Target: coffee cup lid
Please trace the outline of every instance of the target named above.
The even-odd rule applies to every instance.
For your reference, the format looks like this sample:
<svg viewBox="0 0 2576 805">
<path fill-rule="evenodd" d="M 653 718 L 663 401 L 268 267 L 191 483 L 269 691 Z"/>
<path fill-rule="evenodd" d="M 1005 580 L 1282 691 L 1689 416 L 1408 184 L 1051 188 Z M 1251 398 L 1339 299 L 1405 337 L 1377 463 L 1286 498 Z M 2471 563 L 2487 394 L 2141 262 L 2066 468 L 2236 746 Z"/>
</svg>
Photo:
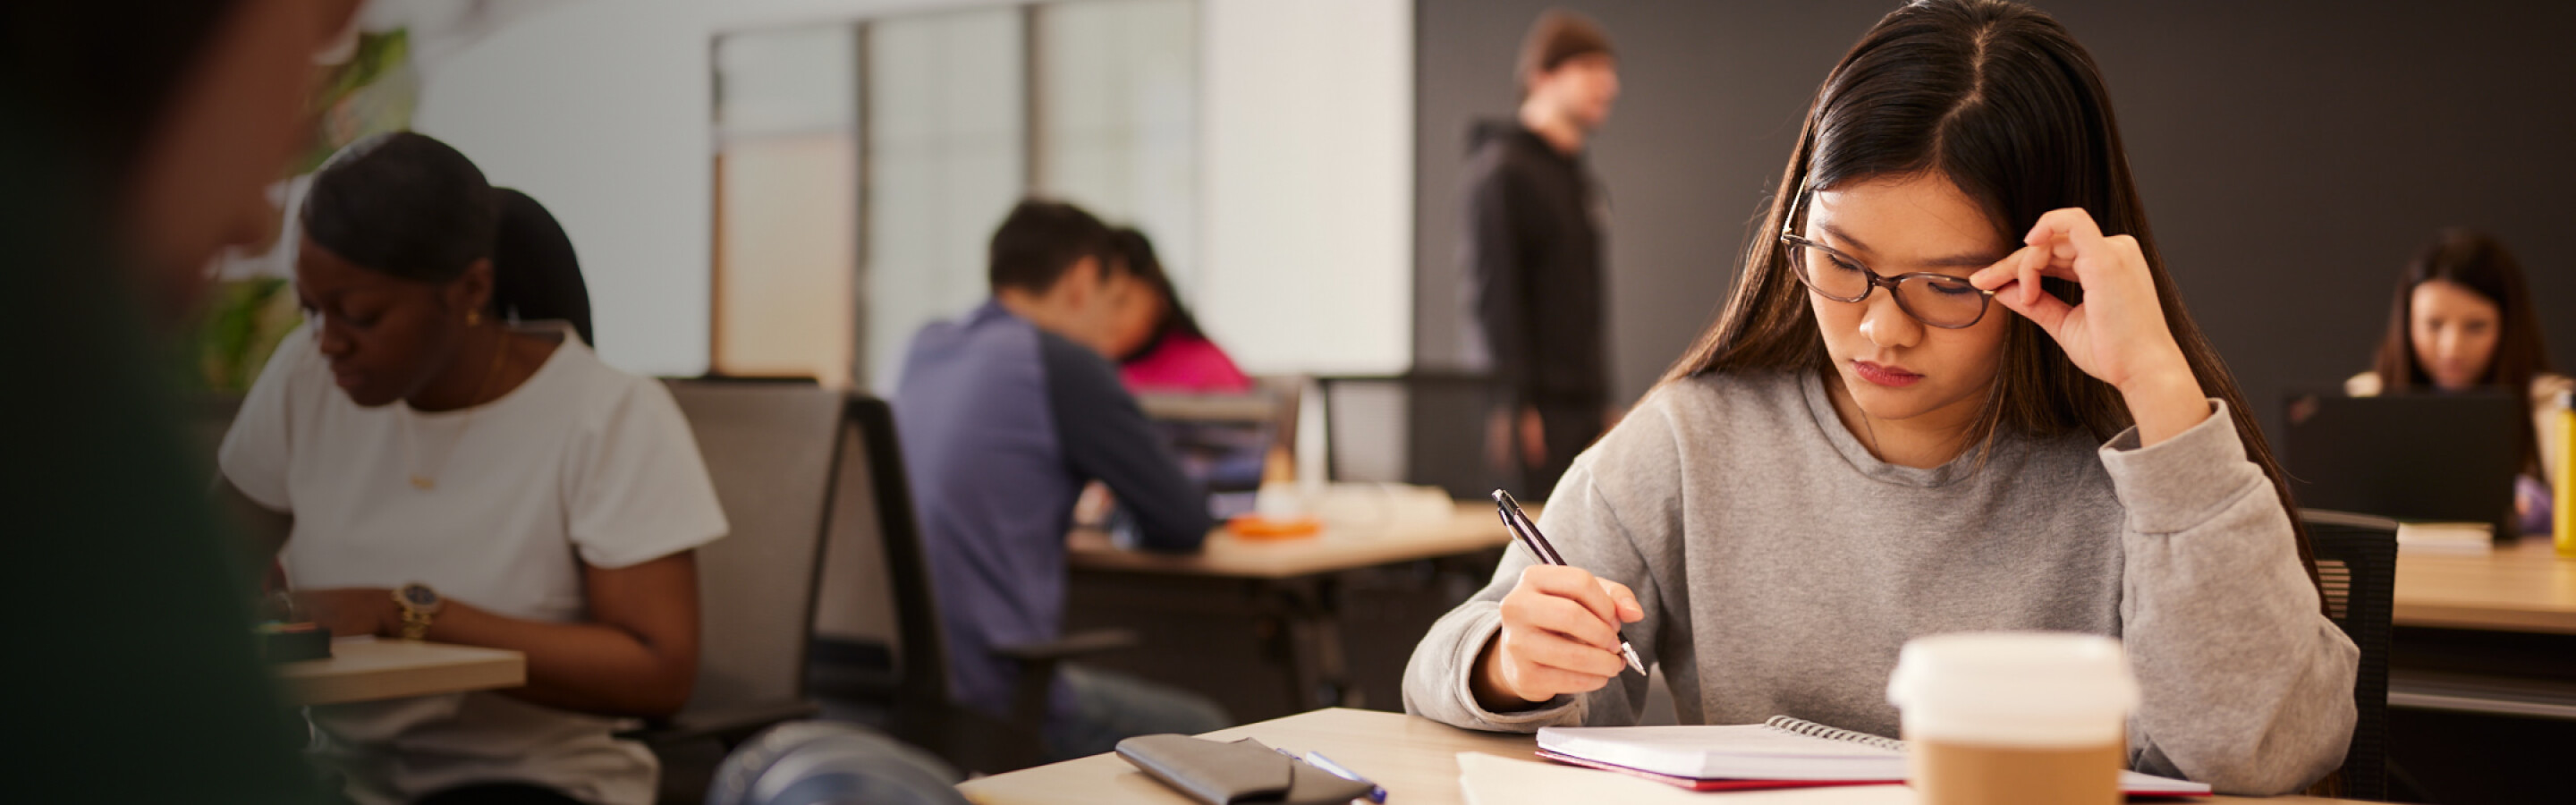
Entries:
<svg viewBox="0 0 2576 805">
<path fill-rule="evenodd" d="M 2053 734 L 2086 734 L 2102 729 L 2115 729 L 2137 705 L 2141 696 L 2118 641 L 2091 634 L 2042 632 L 1980 632 L 1931 636 L 1910 641 L 1903 648 L 1889 684 L 1889 700 L 1904 711 L 1909 731 L 1929 724 L 1944 732 L 1970 732 L 2039 740 Z"/>
</svg>

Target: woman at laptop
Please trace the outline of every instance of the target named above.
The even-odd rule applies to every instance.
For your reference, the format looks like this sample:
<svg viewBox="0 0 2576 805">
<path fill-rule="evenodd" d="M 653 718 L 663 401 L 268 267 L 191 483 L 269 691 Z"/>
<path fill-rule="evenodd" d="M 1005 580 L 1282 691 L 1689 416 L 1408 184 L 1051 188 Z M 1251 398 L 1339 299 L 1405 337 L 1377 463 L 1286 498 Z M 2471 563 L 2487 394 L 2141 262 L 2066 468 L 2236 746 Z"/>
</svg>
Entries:
<svg viewBox="0 0 2576 805">
<path fill-rule="evenodd" d="M 223 474 L 240 497 L 293 520 L 278 554 L 301 600 L 332 633 L 488 646 L 525 653 L 527 685 L 516 689 L 311 708 L 322 758 L 346 776 L 346 793 L 358 803 L 578 803 L 642 805 L 654 799 L 657 764 L 644 746 L 613 737 L 627 718 L 672 714 L 691 694 L 699 649 L 694 550 L 728 529 L 687 425 L 663 386 L 602 364 L 568 325 L 504 322 L 498 310 L 533 316 L 564 308 L 536 298 L 498 298 L 496 290 L 566 286 L 496 281 L 491 258 L 499 201 L 464 155 L 426 136 L 399 132 L 353 143 L 318 173 L 305 203 L 295 289 L 310 321 L 283 342 L 256 382 L 219 452 Z"/>
<path fill-rule="evenodd" d="M 1252 382 L 1221 349 L 1207 337 L 1180 298 L 1176 288 L 1146 235 L 1131 226 L 1115 231 L 1115 241 L 1131 272 L 1149 284 L 1161 305 L 1140 305 L 1133 312 L 1146 335 L 1141 345 L 1120 359 L 1121 380 L 1135 393 L 1239 393 L 1251 391 Z"/>
<path fill-rule="evenodd" d="M 1754 723 L 1782 715 L 1888 736 L 1899 729 L 1885 690 L 1901 644 L 1915 636 L 1973 630 L 2061 630 L 2122 639 L 2145 696 L 2127 737 L 2133 767 L 2252 795 L 2296 791 L 2337 768 L 2354 725 L 2357 648 L 2326 615 L 2280 477 L 2235 383 L 2186 310 L 2149 233 L 2103 82 L 2088 54 L 2048 15 L 1999 0 L 1923 0 L 1889 14 L 1843 57 L 1819 90 L 1722 316 L 1622 423 L 1574 462 L 1539 521 L 1571 567 L 1536 566 L 1526 551 L 1511 551 L 1491 584 L 1432 628 L 1411 660 L 1404 689 L 1408 710 L 1466 728 L 1528 732 L 1550 724 L 1633 724 L 1648 681 L 1624 670 L 1615 630 L 1622 625 L 1649 665 L 1661 665 L 1684 723 Z"/>
<path fill-rule="evenodd" d="M 2446 230 L 2403 270 L 2393 296 L 2388 328 L 2379 345 L 2373 369 L 2348 379 L 2345 390 L 2355 396 L 2492 389 L 2513 391 L 2527 416 L 2521 419 L 2525 434 L 2515 505 L 2522 534 L 2551 531 L 2550 481 L 2566 470 L 2554 446 L 2567 438 L 2558 424 L 2562 396 L 2576 387 L 2576 381 L 2551 371 L 2538 318 L 2519 264 L 2498 240 L 2473 230 L 2454 228 Z"/>
</svg>

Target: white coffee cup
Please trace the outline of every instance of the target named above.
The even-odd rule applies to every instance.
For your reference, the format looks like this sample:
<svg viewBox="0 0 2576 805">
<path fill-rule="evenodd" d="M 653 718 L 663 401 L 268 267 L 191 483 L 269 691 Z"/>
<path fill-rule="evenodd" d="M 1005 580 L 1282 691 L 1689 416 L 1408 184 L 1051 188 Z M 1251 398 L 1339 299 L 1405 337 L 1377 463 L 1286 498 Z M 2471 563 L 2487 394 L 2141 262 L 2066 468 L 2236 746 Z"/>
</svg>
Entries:
<svg viewBox="0 0 2576 805">
<path fill-rule="evenodd" d="M 2119 803 L 2118 775 L 2125 762 L 2126 723 L 2141 696 L 2118 641 L 2099 635 L 2037 632 L 1986 632 L 1940 635 L 1912 640 L 1904 646 L 1889 686 L 1889 700 L 1900 708 L 1902 728 L 1909 747 L 1909 779 L 1929 805 L 1996 802 Z"/>
</svg>

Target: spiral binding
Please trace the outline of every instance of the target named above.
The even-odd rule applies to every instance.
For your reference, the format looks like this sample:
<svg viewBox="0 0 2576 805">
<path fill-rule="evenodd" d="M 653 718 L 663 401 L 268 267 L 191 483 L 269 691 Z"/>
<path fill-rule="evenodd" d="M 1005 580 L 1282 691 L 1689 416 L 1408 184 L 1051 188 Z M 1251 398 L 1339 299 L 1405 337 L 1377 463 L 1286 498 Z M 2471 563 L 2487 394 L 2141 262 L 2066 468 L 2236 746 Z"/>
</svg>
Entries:
<svg viewBox="0 0 2576 805">
<path fill-rule="evenodd" d="M 1774 716 L 1765 722 L 1765 727 L 1776 730 L 1804 736 L 1855 743 L 1902 753 L 1906 749 L 1904 741 L 1834 727 L 1786 716 Z"/>
</svg>

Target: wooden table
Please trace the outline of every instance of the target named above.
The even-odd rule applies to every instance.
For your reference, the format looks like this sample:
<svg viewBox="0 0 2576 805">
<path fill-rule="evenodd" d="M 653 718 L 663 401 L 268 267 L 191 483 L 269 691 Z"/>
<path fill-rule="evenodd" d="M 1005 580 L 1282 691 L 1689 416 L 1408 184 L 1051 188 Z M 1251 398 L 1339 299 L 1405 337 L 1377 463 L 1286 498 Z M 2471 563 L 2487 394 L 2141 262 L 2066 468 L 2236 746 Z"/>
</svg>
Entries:
<svg viewBox="0 0 2576 805">
<path fill-rule="evenodd" d="M 1253 539 L 1241 537 L 1221 527 L 1212 532 L 1202 551 L 1194 554 L 1157 554 L 1117 549 L 1101 531 L 1080 531 L 1072 536 L 1069 563 L 1075 571 L 1141 573 L 1259 579 L 1284 579 L 1454 555 L 1502 546 L 1511 540 L 1490 503 L 1460 502 L 1447 520 L 1328 527 L 1314 536 L 1282 539 Z M 1538 506 L 1528 508 L 1535 519 Z"/>
<path fill-rule="evenodd" d="M 2393 614 L 2395 625 L 2576 635 L 2576 560 L 2558 559 L 2549 539 L 2529 537 L 2485 555 L 2401 553 L 2397 567 Z"/>
<path fill-rule="evenodd" d="M 2401 551 L 2394 594 L 2393 623 L 2417 630 L 2399 634 L 2390 672 L 2389 701 L 2392 707 L 2510 717 L 2576 721 L 2576 680 L 2569 679 L 2564 658 L 2570 636 L 2576 634 L 2576 560 L 2558 558 L 2549 538 L 2527 537 L 2489 553 L 2465 555 Z"/>
<path fill-rule="evenodd" d="M 1502 546 L 1510 540 L 1486 503 L 1462 502 L 1449 522 L 1328 529 L 1314 538 L 1252 541 L 1220 529 L 1212 534 L 1203 553 L 1164 555 L 1118 550 L 1098 531 L 1074 535 L 1069 563 L 1076 571 L 1207 576 L 1254 579 L 1283 579 L 1458 554 Z M 2488 555 L 2400 554 L 2392 613 L 2396 625 L 2576 634 L 2576 560 L 2559 559 L 2547 539 L 2528 538 Z"/>
<path fill-rule="evenodd" d="M 1456 753 L 1474 751 L 1521 759 L 1531 758 L 1535 737 L 1465 731 L 1403 714 L 1330 708 L 1210 733 L 1206 737 L 1223 740 L 1251 737 L 1267 745 L 1299 751 L 1319 751 L 1388 789 L 1390 805 L 1457 805 L 1462 802 Z M 1017 805 L 1024 803 L 1175 805 L 1192 802 L 1113 755 L 1105 754 L 969 781 L 958 786 L 968 799 L 986 805 Z M 2207 802 L 2333 803 L 2346 801 L 2290 796 L 2264 800 L 2216 796 Z M 1711 805 L 1723 805 L 1724 795 L 1711 795 Z"/>
<path fill-rule="evenodd" d="M 332 658 L 282 663 L 273 668 L 284 684 L 291 703 L 300 706 L 370 701 L 446 693 L 518 687 L 525 684 L 525 656 L 517 651 L 403 640 L 335 641 Z"/>
</svg>

